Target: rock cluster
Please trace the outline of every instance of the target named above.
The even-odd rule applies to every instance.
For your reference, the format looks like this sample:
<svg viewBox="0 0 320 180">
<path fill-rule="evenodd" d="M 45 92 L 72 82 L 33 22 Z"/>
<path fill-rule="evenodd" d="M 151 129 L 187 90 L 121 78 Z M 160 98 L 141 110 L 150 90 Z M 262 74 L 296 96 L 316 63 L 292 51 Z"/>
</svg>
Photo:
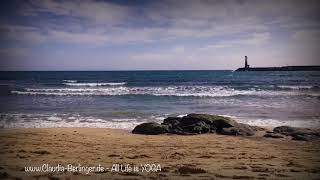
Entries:
<svg viewBox="0 0 320 180">
<path fill-rule="evenodd" d="M 293 140 L 309 141 L 316 140 L 320 139 L 320 130 L 318 129 L 301 128 L 285 126 L 281 126 L 273 129 L 273 132 L 279 134 L 287 136 L 291 136 Z"/>
<path fill-rule="evenodd" d="M 219 116 L 215 115 L 201 114 L 190 114 L 183 117 L 169 117 L 165 119 L 162 124 L 151 122 L 153 123 L 144 123 L 139 125 L 135 127 L 132 133 L 139 134 L 143 134 L 154 135 L 167 133 L 183 135 L 193 135 L 207 133 L 214 133 L 226 135 L 233 135 L 250 136 L 254 135 L 258 128 L 253 126 L 245 125 L 247 124 L 238 123 L 232 119 L 228 117 Z"/>
<path fill-rule="evenodd" d="M 219 116 L 215 115 L 203 114 L 190 114 L 183 117 L 169 117 L 163 120 L 161 124 L 153 122 L 143 123 L 137 126 L 133 129 L 132 133 L 137 134 L 145 134 L 150 135 L 167 134 L 192 135 L 209 133 L 213 133 L 226 135 L 239 136 L 250 136 L 255 135 L 255 131 L 265 131 L 264 137 L 269 138 L 273 138 L 277 139 L 287 137 L 292 140 L 307 141 L 320 140 L 320 130 L 318 129 L 299 128 L 287 126 L 280 126 L 273 129 L 273 131 L 266 131 L 266 129 L 256 126 L 252 126 L 245 124 L 239 123 L 232 119 L 228 117 Z"/>
<path fill-rule="evenodd" d="M 230 118 L 216 115 L 202 114 L 190 114 L 183 117 L 169 117 L 163 120 L 163 123 L 160 124 L 155 122 L 143 123 L 137 126 L 133 129 L 132 133 L 137 134 L 155 135 L 168 133 L 172 134 L 185 135 L 192 135 L 208 133 L 213 133 L 225 135 L 242 136 L 250 136 L 255 135 L 255 131 L 264 131 L 266 132 L 263 137 L 270 138 L 276 138 L 276 139 L 288 137 L 288 138 L 293 140 L 308 141 L 320 140 L 320 129 L 297 128 L 297 127 L 282 126 L 274 128 L 273 131 L 266 131 L 266 129 L 256 126 L 251 126 L 246 124 L 238 123 L 234 120 Z"/>
</svg>

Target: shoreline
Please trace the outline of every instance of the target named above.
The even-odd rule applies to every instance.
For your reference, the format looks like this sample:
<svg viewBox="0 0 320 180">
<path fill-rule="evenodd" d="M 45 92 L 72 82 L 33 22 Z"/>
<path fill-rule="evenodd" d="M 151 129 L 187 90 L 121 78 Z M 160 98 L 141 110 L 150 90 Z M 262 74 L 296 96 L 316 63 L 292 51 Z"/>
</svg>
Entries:
<svg viewBox="0 0 320 180">
<path fill-rule="evenodd" d="M 122 118 L 104 117 L 106 118 L 82 117 L 85 119 L 90 119 L 83 122 L 73 121 L 69 121 L 68 117 L 62 117 L 58 114 L 46 115 L 45 120 L 39 119 L 35 122 L 25 120 L 26 117 L 15 116 L 15 113 L 3 113 L 4 117 L 2 122 L 10 122 L 10 118 L 18 119 L 10 123 L 4 123 L 0 124 L 0 129 L 13 128 L 76 128 L 105 128 L 116 129 L 133 130 L 135 126 L 145 122 L 155 122 L 160 123 L 165 119 L 172 116 L 160 116 L 155 119 L 147 118 L 143 120 L 145 121 L 140 121 L 139 118 L 135 118 L 127 117 Z M 306 128 L 315 129 L 320 128 L 320 123 L 319 119 L 309 119 L 302 119 L 304 118 L 288 120 L 290 119 L 272 119 L 250 118 L 238 117 L 231 115 L 218 114 L 220 116 L 227 117 L 233 119 L 239 123 L 247 124 L 253 126 L 257 126 L 265 128 L 272 128 L 280 126 L 288 126 L 302 128 Z M 188 114 L 181 114 L 176 117 L 182 117 Z M 116 121 L 122 119 L 125 121 Z M 58 120 L 51 121 L 56 118 Z M 81 120 L 82 116 L 78 118 Z M 46 120 L 47 117 L 50 120 Z M 96 123 L 95 120 L 99 120 Z M 73 116 L 70 117 L 73 118 Z"/>
<path fill-rule="evenodd" d="M 270 139 L 259 136 L 250 137 L 230 136 L 211 134 L 206 134 L 186 136 L 168 134 L 158 135 L 145 135 L 133 134 L 129 131 L 120 129 L 98 128 L 18 128 L 14 129 L 0 129 L 0 147 L 2 156 L 0 160 L 0 176 L 4 177 L 30 179 L 34 178 L 45 179 L 93 179 L 97 178 L 122 179 L 195 179 L 222 178 L 227 179 L 239 178 L 246 179 L 298 179 L 305 178 L 312 179 L 320 176 L 320 144 L 316 142 L 295 141 L 284 139 Z M 84 166 L 102 166 L 111 168 L 113 164 L 128 164 L 132 165 L 149 164 L 161 164 L 161 172 L 110 172 L 110 170 L 101 172 L 92 172 L 88 174 L 81 172 L 25 172 L 23 168 L 27 166 L 37 166 L 47 164 L 54 166 L 71 164 L 75 166 L 79 165 Z"/>
<path fill-rule="evenodd" d="M 99 128 L 99 125 L 91 126 L 23 126 L 25 127 L 19 126 L 12 126 L 4 125 L 0 126 L 0 130 L 3 129 L 20 129 L 29 128 L 96 128 L 113 129 L 117 129 L 121 130 L 132 131 L 136 125 L 147 122 L 157 122 L 157 123 L 161 122 L 166 118 L 164 118 L 160 121 L 161 120 L 156 120 L 142 121 L 138 123 L 135 123 L 129 127 L 124 127 L 126 126 L 120 127 L 113 127 L 105 126 L 101 125 Z M 260 125 L 256 123 L 248 123 L 244 121 L 230 117 L 236 120 L 237 122 L 247 124 L 251 126 L 257 126 L 262 128 L 271 129 L 280 126 L 287 126 L 301 128 L 318 129 L 320 128 L 317 123 L 316 126 L 311 126 L 311 122 L 308 122 L 308 120 L 304 125 L 296 124 L 290 125 L 289 123 L 275 124 L 272 125 L 263 123 L 265 124 Z M 227 116 L 221 115 L 224 117 L 229 117 L 231 116 Z M 305 124 L 308 124 L 307 127 Z M 301 122 L 303 122 L 302 119 Z M 297 121 L 292 121 L 295 122 Z"/>
</svg>

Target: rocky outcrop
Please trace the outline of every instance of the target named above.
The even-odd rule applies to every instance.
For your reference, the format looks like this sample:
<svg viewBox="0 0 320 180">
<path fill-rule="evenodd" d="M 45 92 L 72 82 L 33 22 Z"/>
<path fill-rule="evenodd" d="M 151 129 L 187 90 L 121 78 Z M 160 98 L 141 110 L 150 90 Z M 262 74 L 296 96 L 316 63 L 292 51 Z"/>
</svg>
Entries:
<svg viewBox="0 0 320 180">
<path fill-rule="evenodd" d="M 208 133 L 213 133 L 225 135 L 240 136 L 253 136 L 258 131 L 264 131 L 265 133 L 262 137 L 269 138 L 276 138 L 276 139 L 288 137 L 293 140 L 306 141 L 320 140 L 320 130 L 318 129 L 299 128 L 286 126 L 282 126 L 274 128 L 273 131 L 269 131 L 266 129 L 256 126 L 251 126 L 246 124 L 238 123 L 234 120 L 228 117 L 219 116 L 215 115 L 203 114 L 190 114 L 183 117 L 169 117 L 165 119 L 161 124 L 153 122 L 149 123 L 143 123 L 137 126 L 133 129 L 132 133 L 137 134 L 155 135 L 168 133 L 172 134 L 185 135 L 192 135 Z"/>
<path fill-rule="evenodd" d="M 279 126 L 281 127 L 277 127 L 272 130 L 276 133 L 282 134 L 285 135 L 302 134 L 301 135 L 307 134 L 310 135 L 320 136 L 320 131 L 316 129 L 302 128 L 293 127 L 285 126 Z"/>
<path fill-rule="evenodd" d="M 214 133 L 226 135 L 232 135 L 251 136 L 255 134 L 256 128 L 245 124 L 238 123 L 232 119 L 228 117 L 219 116 L 215 115 L 201 114 L 190 114 L 183 117 L 169 117 L 165 119 L 161 125 L 156 123 L 144 123 L 136 127 L 133 131 L 133 133 L 140 134 L 154 134 L 169 133 L 183 135 L 191 135 L 207 133 Z M 157 130 L 156 133 L 152 131 Z"/>
<path fill-rule="evenodd" d="M 137 134 L 138 134 L 155 135 L 167 133 L 169 132 L 168 127 L 169 126 L 159 124 L 154 122 L 150 122 L 152 123 L 144 123 L 137 126 L 133 129 L 132 133 Z"/>
<path fill-rule="evenodd" d="M 273 129 L 273 132 L 276 133 L 288 136 L 291 136 L 293 140 L 308 141 L 316 140 L 320 140 L 320 130 L 318 129 L 301 128 L 285 126 L 281 126 Z"/>
</svg>

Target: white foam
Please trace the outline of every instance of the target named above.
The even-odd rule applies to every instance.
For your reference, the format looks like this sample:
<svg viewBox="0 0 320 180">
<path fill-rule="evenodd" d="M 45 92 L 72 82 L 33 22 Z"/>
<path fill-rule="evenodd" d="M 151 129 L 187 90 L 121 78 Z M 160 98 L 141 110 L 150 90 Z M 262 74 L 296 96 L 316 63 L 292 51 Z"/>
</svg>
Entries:
<svg viewBox="0 0 320 180">
<path fill-rule="evenodd" d="M 228 115 L 218 115 L 221 116 L 228 117 L 234 119 L 236 119 L 236 116 Z"/>
<path fill-rule="evenodd" d="M 137 119 L 133 118 L 113 118 L 112 121 L 117 122 L 130 122 L 137 121 Z"/>
<path fill-rule="evenodd" d="M 8 124 L 2 125 L 0 124 L 1 127 L 6 128 L 48 128 L 67 127 L 80 127 L 99 128 L 105 128 L 124 129 L 129 130 L 133 129 L 136 125 L 141 124 L 137 122 L 116 122 L 118 123 L 108 122 L 103 123 L 95 122 L 67 122 L 69 123 L 61 122 L 48 122 L 39 120 L 35 120 L 31 122 L 33 123 L 20 122 L 16 122 Z"/>
<path fill-rule="evenodd" d="M 240 119 L 234 118 L 238 121 L 237 122 L 248 124 L 254 126 L 270 127 L 285 126 L 299 127 L 312 128 L 320 128 L 320 120 L 287 120 L 287 121 L 272 119 Z"/>
<path fill-rule="evenodd" d="M 7 128 L 43 128 L 66 127 L 81 127 L 102 128 L 106 128 L 125 129 L 129 130 L 133 129 L 137 125 L 141 123 L 141 122 L 136 119 L 132 118 L 124 119 L 113 119 L 111 120 L 92 117 L 85 117 L 77 115 L 73 115 L 71 116 L 67 114 L 1 114 L 0 127 Z M 142 122 L 149 121 L 146 119 L 142 120 Z"/>
<path fill-rule="evenodd" d="M 53 116 L 51 117 L 50 117 L 46 120 L 51 121 L 59 121 L 63 120 L 59 117 Z"/>
<path fill-rule="evenodd" d="M 177 116 L 178 117 L 180 117 L 181 118 L 188 115 L 189 114 L 182 114 Z"/>
<path fill-rule="evenodd" d="M 76 80 L 63 80 L 63 82 L 72 83 L 76 83 L 78 81 Z"/>
<path fill-rule="evenodd" d="M 312 86 L 307 86 L 299 85 L 301 86 L 287 85 L 281 85 L 277 86 L 278 88 L 289 89 L 296 90 L 311 89 L 314 87 Z"/>
<path fill-rule="evenodd" d="M 0 127 L 7 128 L 41 128 L 64 127 L 81 127 L 104 128 L 111 128 L 132 130 L 136 126 L 141 123 L 146 122 L 154 121 L 160 123 L 165 117 L 155 116 L 151 116 L 147 118 L 107 118 L 105 119 L 88 116 L 81 116 L 77 114 L 22 114 L 24 113 L 18 114 L 11 113 L 9 114 L 0 114 Z M 312 128 L 320 128 L 320 119 L 300 120 L 288 120 L 266 119 L 257 119 L 239 118 L 234 116 L 228 115 L 221 115 L 233 118 L 238 122 L 256 126 L 272 127 L 283 126 L 301 127 Z M 177 117 L 182 117 L 187 114 L 184 114 Z"/>
<path fill-rule="evenodd" d="M 24 90 L 20 90 L 10 91 L 15 94 L 30 95 L 54 95 L 58 96 L 73 95 L 98 95 L 102 96 L 125 95 L 143 95 L 166 96 L 181 96 L 212 97 L 225 97 L 241 95 L 256 96 L 273 96 L 304 95 L 319 96 L 320 94 L 315 92 L 288 91 L 257 90 L 253 88 L 249 90 L 239 90 L 228 87 L 220 86 L 179 86 L 157 87 L 117 87 L 112 86 L 108 87 L 104 87 L 94 88 L 90 87 L 86 88 L 45 88 L 39 89 L 25 88 Z"/>
<path fill-rule="evenodd" d="M 164 120 L 166 117 L 156 117 L 153 119 L 160 121 Z"/>
<path fill-rule="evenodd" d="M 64 85 L 71 86 L 86 86 L 90 87 L 101 86 L 119 86 L 124 85 L 127 83 L 125 82 L 110 82 L 108 83 L 63 83 Z"/>
</svg>

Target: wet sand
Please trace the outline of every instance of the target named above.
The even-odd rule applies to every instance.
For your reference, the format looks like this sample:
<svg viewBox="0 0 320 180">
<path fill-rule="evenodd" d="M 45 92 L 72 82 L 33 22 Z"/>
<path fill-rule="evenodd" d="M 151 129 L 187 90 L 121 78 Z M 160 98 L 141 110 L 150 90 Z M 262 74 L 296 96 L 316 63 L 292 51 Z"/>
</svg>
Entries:
<svg viewBox="0 0 320 180">
<path fill-rule="evenodd" d="M 52 180 L 65 179 L 316 179 L 320 177 L 320 142 L 293 141 L 286 138 L 282 139 L 272 139 L 264 138 L 259 134 L 253 137 L 239 137 L 210 134 L 190 136 L 168 135 L 161 135 L 153 136 L 132 134 L 128 131 L 112 129 L 92 128 L 27 128 L 23 129 L 0 129 L 0 179 L 48 179 Z M 106 169 L 88 173 L 68 170 L 56 172 L 25 172 L 27 166 L 40 166 L 47 164 L 52 167 L 59 165 L 66 167 L 70 164 L 76 167 L 80 164 L 84 167 L 100 166 Z M 139 173 L 122 166 L 122 172 L 111 172 L 111 170 L 117 170 L 113 164 L 131 165 L 128 167 L 138 167 Z M 156 164 L 153 170 L 158 172 L 142 172 L 141 165 L 149 167 L 145 164 Z M 158 170 L 161 165 L 161 171 Z"/>
</svg>

